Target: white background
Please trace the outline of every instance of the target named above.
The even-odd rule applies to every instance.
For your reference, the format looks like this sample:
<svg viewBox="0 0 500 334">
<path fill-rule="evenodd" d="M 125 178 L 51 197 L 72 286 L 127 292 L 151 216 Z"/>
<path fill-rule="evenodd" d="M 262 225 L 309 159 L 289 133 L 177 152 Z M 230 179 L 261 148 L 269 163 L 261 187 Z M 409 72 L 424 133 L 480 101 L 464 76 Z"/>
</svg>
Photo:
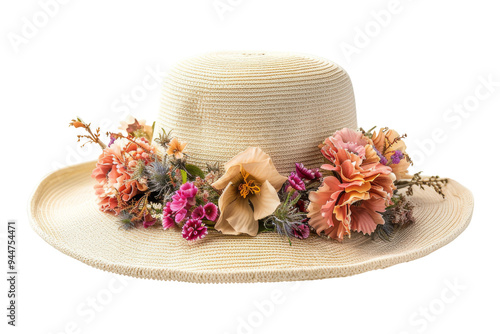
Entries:
<svg viewBox="0 0 500 334">
<path fill-rule="evenodd" d="M 3 1 L 0 7 L 1 37 L 0 87 L 1 139 L 1 268 L 6 263 L 5 224 L 8 218 L 18 220 L 19 266 L 18 328 L 6 326 L 6 281 L 0 284 L 1 326 L 11 333 L 357 333 L 442 333 L 493 332 L 497 326 L 500 294 L 498 265 L 499 241 L 498 191 L 500 79 L 499 8 L 494 0 L 456 1 L 402 0 L 394 5 L 390 0 L 338 1 L 201 0 L 197 1 L 69 1 L 64 4 L 42 6 L 50 0 Z M 299 283 L 204 285 L 131 279 L 118 280 L 115 275 L 93 269 L 54 250 L 28 227 L 27 204 L 31 192 L 43 176 L 56 168 L 96 158 L 100 149 L 80 150 L 75 141 L 76 130 L 68 128 L 68 121 L 77 115 L 97 125 L 106 120 L 116 124 L 129 113 L 153 121 L 159 108 L 160 89 L 158 84 L 127 108 L 121 98 L 139 90 L 152 71 L 164 71 L 180 58 L 216 50 L 268 50 L 304 52 L 330 58 L 349 71 L 356 95 L 360 126 L 390 126 L 408 134 L 409 151 L 418 161 L 414 169 L 457 179 L 475 194 L 475 213 L 469 228 L 449 245 L 420 260 L 352 277 Z M 496 83 L 488 89 L 481 81 L 490 80 Z M 456 291 L 449 290 L 449 285 L 459 285 Z M 360 32 L 368 30 L 368 37 L 363 38 Z M 96 311 L 90 304 L 97 299 Z M 464 109 L 463 115 L 453 110 Z"/>
</svg>

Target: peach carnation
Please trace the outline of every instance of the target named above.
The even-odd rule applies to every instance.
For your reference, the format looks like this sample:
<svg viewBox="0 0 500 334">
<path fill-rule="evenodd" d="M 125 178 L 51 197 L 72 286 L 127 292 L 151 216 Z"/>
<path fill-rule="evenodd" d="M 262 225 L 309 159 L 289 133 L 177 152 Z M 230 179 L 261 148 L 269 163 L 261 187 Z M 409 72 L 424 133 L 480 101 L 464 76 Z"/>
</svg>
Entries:
<svg viewBox="0 0 500 334">
<path fill-rule="evenodd" d="M 147 139 L 143 138 L 118 138 L 109 147 L 104 149 L 97 162 L 96 168 L 92 171 L 92 177 L 98 182 L 94 187 L 98 199 L 98 203 L 101 211 L 106 212 L 111 212 L 118 214 L 122 208 L 122 202 L 125 203 L 131 200 L 134 196 L 147 190 L 147 185 L 145 181 L 132 179 L 133 169 L 139 160 L 143 160 L 147 164 L 153 160 L 152 155 L 156 150 L 155 146 L 151 146 Z"/>
<path fill-rule="evenodd" d="M 380 160 L 376 152 L 373 148 L 373 144 L 372 140 L 365 136 L 360 131 L 356 131 L 348 128 L 337 131 L 333 136 L 326 138 L 324 143 L 320 146 L 322 149 L 322 154 L 330 161 L 334 162 L 337 150 L 341 149 L 346 150 L 356 155 L 367 163 L 379 162 Z"/>
<path fill-rule="evenodd" d="M 385 223 L 381 214 L 390 203 L 395 188 L 391 176 L 391 168 L 381 164 L 374 150 L 370 150 L 372 142 L 367 137 L 352 133 L 355 131 L 343 129 L 333 136 L 326 139 L 322 151 L 323 155 L 334 164 L 324 164 L 322 168 L 333 172 L 334 176 L 326 176 L 323 183 L 318 190 L 309 194 L 310 203 L 308 209 L 309 224 L 319 233 L 323 232 L 331 238 L 341 241 L 345 235 L 350 236 L 352 230 L 367 234 L 371 234 L 379 224 Z M 339 136 L 339 132 L 349 136 Z"/>
</svg>

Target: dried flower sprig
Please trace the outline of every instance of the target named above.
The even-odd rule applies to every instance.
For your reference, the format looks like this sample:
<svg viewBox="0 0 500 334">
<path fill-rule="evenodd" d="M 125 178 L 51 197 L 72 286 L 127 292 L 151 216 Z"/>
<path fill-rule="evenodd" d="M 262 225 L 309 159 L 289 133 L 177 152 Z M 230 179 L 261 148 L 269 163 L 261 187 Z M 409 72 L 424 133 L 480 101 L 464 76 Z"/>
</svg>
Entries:
<svg viewBox="0 0 500 334">
<path fill-rule="evenodd" d="M 212 163 L 206 163 L 206 166 L 208 173 L 213 172 L 217 174 L 218 175 L 220 175 L 222 171 L 221 172 L 221 168 L 219 162 L 216 162 Z"/>
<path fill-rule="evenodd" d="M 392 140 L 389 140 L 386 136 L 385 141 L 384 151 L 381 153 L 385 154 L 392 146 L 406 138 L 407 138 L 407 134 L 403 134 L 403 135 L 398 136 Z M 385 129 L 387 129 L 386 127 Z"/>
<path fill-rule="evenodd" d="M 413 176 L 411 180 L 399 180 L 395 181 L 395 186 L 399 189 L 407 188 L 406 195 L 411 196 L 413 195 L 413 187 L 417 187 L 421 189 L 425 189 L 424 186 L 430 187 L 434 189 L 438 194 L 445 198 L 445 195 L 443 191 L 443 187 L 448 183 L 448 179 L 444 178 L 440 178 L 439 176 L 432 176 L 424 179 L 421 175 L 422 172 L 418 172 Z"/>
<path fill-rule="evenodd" d="M 167 149 L 172 139 L 171 135 L 173 130 L 171 130 L 167 133 L 162 127 L 161 131 L 162 131 L 155 140 L 159 145 Z"/>
<path fill-rule="evenodd" d="M 386 223 L 378 225 L 375 231 L 372 235 L 372 240 L 377 236 L 385 241 L 391 241 L 392 238 L 395 232 L 401 228 L 411 224 L 415 223 L 415 219 L 413 215 L 413 210 L 415 206 L 407 199 L 407 197 L 402 194 L 393 196 L 392 200 L 394 204 L 388 207 L 382 215 L 385 222 Z"/>
<path fill-rule="evenodd" d="M 106 149 L 106 145 L 100 140 L 100 128 L 98 127 L 95 132 L 95 133 L 91 130 L 90 125 L 91 127 L 91 123 L 85 123 L 84 121 L 77 117 L 76 119 L 72 119 L 70 123 L 69 124 L 70 128 L 72 126 L 76 128 L 84 128 L 88 133 L 88 135 L 77 135 L 78 140 L 76 141 L 80 142 L 82 138 L 83 139 L 88 139 L 88 141 L 87 141 L 80 146 L 83 147 L 87 144 L 92 142 L 100 145 L 102 149 Z"/>
</svg>

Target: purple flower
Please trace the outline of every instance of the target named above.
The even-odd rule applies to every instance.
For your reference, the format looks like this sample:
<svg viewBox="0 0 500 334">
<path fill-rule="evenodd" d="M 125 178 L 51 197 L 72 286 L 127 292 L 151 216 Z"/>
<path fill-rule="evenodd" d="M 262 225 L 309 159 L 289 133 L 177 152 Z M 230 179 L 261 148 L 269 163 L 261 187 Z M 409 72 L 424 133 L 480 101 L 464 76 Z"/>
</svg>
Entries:
<svg viewBox="0 0 500 334">
<path fill-rule="evenodd" d="M 189 241 L 203 238 L 207 235 L 208 231 L 207 227 L 205 225 L 201 220 L 193 219 L 189 219 L 184 225 L 182 229 L 182 237 Z"/>
<path fill-rule="evenodd" d="M 375 146 L 372 146 L 375 151 L 380 159 L 380 163 L 384 165 L 386 165 L 388 162 L 387 158 L 384 157 L 381 152 L 376 149 Z"/>
<path fill-rule="evenodd" d="M 311 180 L 315 179 L 315 172 L 316 171 L 307 169 L 302 163 L 295 163 L 296 167 L 296 174 L 299 178 L 304 179 Z"/>
<path fill-rule="evenodd" d="M 182 209 L 178 211 L 175 216 L 175 222 L 179 223 L 185 218 L 187 214 L 187 210 L 186 209 Z"/>
<path fill-rule="evenodd" d="M 306 189 L 305 185 L 301 178 L 294 172 L 292 172 L 289 177 L 288 180 L 289 183 L 292 188 L 299 191 L 302 191 Z"/>
<path fill-rule="evenodd" d="M 205 211 L 203 206 L 201 205 L 194 209 L 194 210 L 191 215 L 192 220 L 193 219 L 200 220 L 204 218 L 205 216 Z"/>
<path fill-rule="evenodd" d="M 391 157 L 391 163 L 394 164 L 399 164 L 401 160 L 402 159 L 404 158 L 404 154 L 399 150 L 398 150 L 394 152 L 394 153 Z"/>
<path fill-rule="evenodd" d="M 218 210 L 217 206 L 213 203 L 212 202 L 208 202 L 204 207 L 205 216 L 208 220 L 212 221 L 216 221 L 218 214 Z"/>
<path fill-rule="evenodd" d="M 117 139 L 112 135 L 110 135 L 110 141 L 108 145 L 109 148 L 115 141 Z"/>
<path fill-rule="evenodd" d="M 309 237 L 310 231 L 309 226 L 305 224 L 302 224 L 295 227 L 293 227 L 293 232 L 295 237 L 299 239 L 305 239 Z"/>
</svg>

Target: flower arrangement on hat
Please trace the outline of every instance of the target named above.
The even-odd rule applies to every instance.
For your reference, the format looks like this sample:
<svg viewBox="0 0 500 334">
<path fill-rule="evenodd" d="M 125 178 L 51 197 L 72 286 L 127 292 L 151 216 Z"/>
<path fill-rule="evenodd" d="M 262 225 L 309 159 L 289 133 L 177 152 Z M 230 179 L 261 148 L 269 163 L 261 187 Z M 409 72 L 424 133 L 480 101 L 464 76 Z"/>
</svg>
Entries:
<svg viewBox="0 0 500 334">
<path fill-rule="evenodd" d="M 276 232 L 291 243 L 292 238 L 306 239 L 313 233 L 340 241 L 356 232 L 387 240 L 399 229 L 415 222 L 411 197 L 414 187 L 430 187 L 444 197 L 443 188 L 448 181 L 437 176 L 425 178 L 419 173 L 410 176 L 408 169 L 412 162 L 406 151 L 405 135 L 401 136 L 394 130 L 383 128 L 376 132 L 374 127 L 368 131 L 345 128 L 334 133 L 320 144 L 318 153 L 324 156 L 325 164 L 310 169 L 299 162 L 295 163 L 295 171 L 287 175 L 281 175 L 274 165 L 270 156 L 258 147 L 249 147 L 219 168 L 219 162 L 205 166 L 196 166 L 188 163 L 187 144 L 163 130 L 153 141 L 154 124 L 149 127 L 146 122 L 130 118 L 121 123 L 120 132 L 108 133 L 109 145 L 104 144 L 100 138 L 100 130 L 93 131 L 88 124 L 77 118 L 70 121 L 70 126 L 83 129 L 88 133 L 78 136 L 78 141 L 85 140 L 100 145 L 103 150 L 91 175 L 96 180 L 95 191 L 100 210 L 118 216 L 124 229 L 159 226 L 165 229 L 177 229 L 187 241 L 203 239 L 211 229 L 224 234 L 253 236 L 265 232 Z"/>
</svg>

